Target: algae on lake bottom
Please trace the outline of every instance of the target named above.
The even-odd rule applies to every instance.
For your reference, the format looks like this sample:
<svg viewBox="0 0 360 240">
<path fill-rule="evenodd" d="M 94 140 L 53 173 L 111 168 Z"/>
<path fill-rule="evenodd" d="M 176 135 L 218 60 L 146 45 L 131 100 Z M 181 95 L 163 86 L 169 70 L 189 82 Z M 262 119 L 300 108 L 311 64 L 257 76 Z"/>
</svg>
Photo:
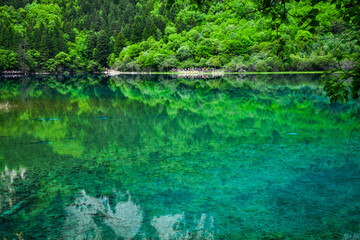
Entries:
<svg viewBox="0 0 360 240">
<path fill-rule="evenodd" d="M 0 112 L 0 195 L 0 236 L 11 239 L 14 233 L 23 232 L 24 239 L 73 239 L 114 238 L 207 239 L 340 239 L 345 235 L 360 232 L 359 153 L 353 145 L 348 146 L 349 134 L 353 127 L 351 114 L 360 110 L 358 103 L 329 104 L 316 75 L 287 75 L 231 76 L 208 80 L 194 79 L 172 79 L 167 76 L 121 76 L 111 77 L 78 75 L 74 76 L 50 76 L 15 80 L 0 79 L 0 101 L 6 101 L 17 107 Z M 351 141 L 356 146 L 360 144 L 359 130 L 354 130 Z"/>
</svg>

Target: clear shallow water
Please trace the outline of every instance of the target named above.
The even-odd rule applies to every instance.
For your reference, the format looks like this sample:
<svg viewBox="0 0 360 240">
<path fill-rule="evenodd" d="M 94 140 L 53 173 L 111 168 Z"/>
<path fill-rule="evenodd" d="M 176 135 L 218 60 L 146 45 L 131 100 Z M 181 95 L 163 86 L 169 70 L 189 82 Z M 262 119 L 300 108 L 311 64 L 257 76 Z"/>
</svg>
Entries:
<svg viewBox="0 0 360 240">
<path fill-rule="evenodd" d="M 0 110 L 0 236 L 11 240 L 22 231 L 24 239 L 274 239 L 341 239 L 344 234 L 360 233 L 360 153 L 347 141 L 354 125 L 350 115 L 360 109 L 356 103 L 330 105 L 323 92 L 317 75 L 232 76 L 208 80 L 192 79 L 173 79 L 166 76 L 120 76 L 119 77 L 83 76 L 49 76 L 19 79 L 0 79 L 0 104 L 9 101 L 11 108 Z M 359 131 L 355 129 L 351 141 L 356 146 L 360 145 Z"/>
</svg>

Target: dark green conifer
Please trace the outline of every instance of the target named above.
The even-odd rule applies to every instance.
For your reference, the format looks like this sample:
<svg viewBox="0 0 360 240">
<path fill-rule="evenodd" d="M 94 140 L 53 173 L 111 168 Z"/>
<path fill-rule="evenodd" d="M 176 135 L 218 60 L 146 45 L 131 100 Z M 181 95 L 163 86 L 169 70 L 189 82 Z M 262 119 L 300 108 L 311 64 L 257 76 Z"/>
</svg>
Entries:
<svg viewBox="0 0 360 240">
<path fill-rule="evenodd" d="M 140 42 L 142 39 L 142 34 L 143 30 L 142 23 L 142 18 L 140 16 L 136 16 L 135 19 L 135 20 L 132 26 L 132 32 L 131 39 L 133 43 Z"/>
<path fill-rule="evenodd" d="M 64 33 L 68 34 L 69 38 L 69 41 L 74 42 L 75 42 L 75 39 L 76 35 L 73 28 L 73 24 L 70 22 L 65 22 L 64 25 Z"/>
<path fill-rule="evenodd" d="M 46 31 L 41 37 L 41 40 L 39 44 L 39 50 L 42 55 L 44 59 L 48 59 L 50 56 L 49 46 L 50 38 L 48 33 L 47 35 Z"/>
<path fill-rule="evenodd" d="M 101 30 L 99 34 L 96 47 L 94 54 L 94 59 L 101 64 L 101 65 L 106 67 L 107 65 L 107 59 L 110 53 L 111 53 L 111 49 L 109 39 L 105 31 Z"/>
<path fill-rule="evenodd" d="M 93 52 L 94 54 L 94 49 L 96 48 L 97 42 L 97 38 L 94 32 L 90 31 L 88 34 L 87 39 L 87 43 L 88 57 L 89 55 L 90 59 L 94 59 Z"/>
<path fill-rule="evenodd" d="M 119 32 L 117 36 L 116 37 L 114 47 L 114 52 L 117 57 L 121 51 L 126 45 L 126 40 L 123 34 L 121 33 L 123 32 Z"/>
</svg>

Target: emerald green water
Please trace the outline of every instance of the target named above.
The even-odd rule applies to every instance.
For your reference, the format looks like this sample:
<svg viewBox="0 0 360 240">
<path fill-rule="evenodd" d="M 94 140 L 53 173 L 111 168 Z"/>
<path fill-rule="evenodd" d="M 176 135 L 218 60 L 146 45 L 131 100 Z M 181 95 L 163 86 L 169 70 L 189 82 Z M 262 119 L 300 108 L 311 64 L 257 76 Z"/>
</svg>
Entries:
<svg viewBox="0 0 360 240">
<path fill-rule="evenodd" d="M 275 75 L 229 76 L 213 79 L 174 79 L 165 75 L 139 75 L 111 77 L 79 75 L 75 76 L 48 76 L 14 79 L 0 79 L 0 104 L 9 102 L 10 107 L 0 109 L 0 238 L 14 239 L 21 231 L 24 239 L 260 239 L 341 239 L 345 236 L 360 232 L 360 130 L 354 129 L 349 145 L 349 137 L 354 125 L 352 114 L 360 110 L 359 103 L 330 104 L 323 91 L 319 75 Z"/>
</svg>

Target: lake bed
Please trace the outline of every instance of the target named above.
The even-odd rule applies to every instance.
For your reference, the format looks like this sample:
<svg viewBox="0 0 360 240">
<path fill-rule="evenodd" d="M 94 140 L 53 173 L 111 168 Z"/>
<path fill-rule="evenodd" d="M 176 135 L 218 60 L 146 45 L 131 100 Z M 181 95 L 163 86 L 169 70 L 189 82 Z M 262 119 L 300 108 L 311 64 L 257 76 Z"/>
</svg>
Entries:
<svg viewBox="0 0 360 240">
<path fill-rule="evenodd" d="M 110 77 L 99 75 L 76 75 L 34 76 L 15 79 L 0 79 L 0 103 L 8 103 L 11 107 L 0 109 L 0 237 L 11 239 L 22 231 L 24 239 L 272 239 L 342 239 L 344 234 L 360 233 L 360 184 L 359 153 L 360 135 L 351 116 L 360 110 L 359 103 L 333 104 L 326 97 L 318 75 L 227 75 L 210 79 L 172 79 L 169 75 L 122 75 Z"/>
</svg>

